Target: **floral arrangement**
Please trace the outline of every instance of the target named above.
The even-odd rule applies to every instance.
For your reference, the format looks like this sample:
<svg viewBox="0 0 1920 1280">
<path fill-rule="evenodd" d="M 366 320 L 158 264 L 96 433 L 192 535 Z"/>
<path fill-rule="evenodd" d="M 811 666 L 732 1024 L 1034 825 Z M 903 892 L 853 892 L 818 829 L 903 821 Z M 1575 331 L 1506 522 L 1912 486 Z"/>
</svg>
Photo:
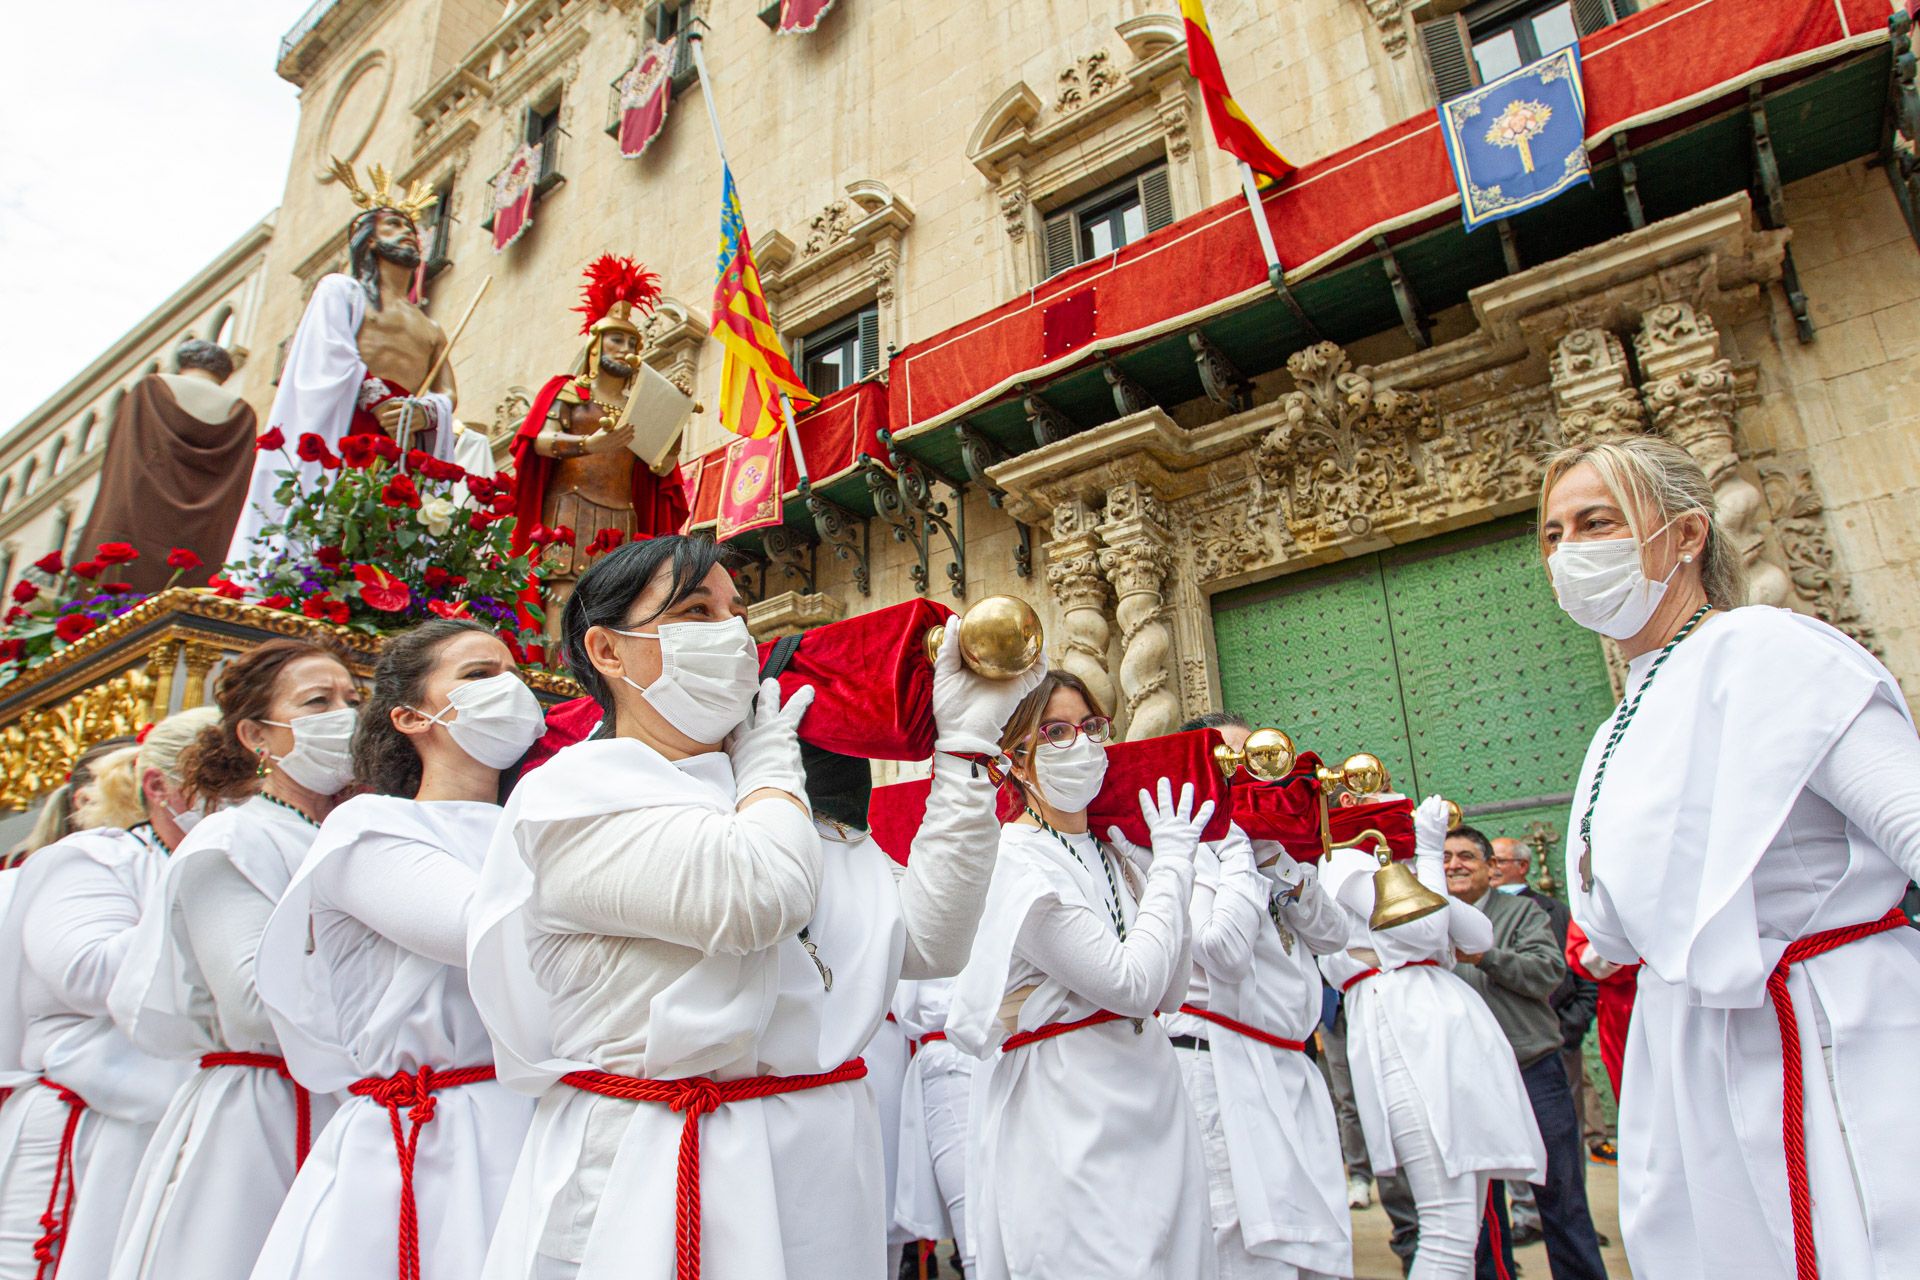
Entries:
<svg viewBox="0 0 1920 1280">
<path fill-rule="evenodd" d="M 0 682 L 11 678 L 25 667 L 78 640 L 146 599 L 128 583 L 112 580 L 112 569 L 140 558 L 137 549 L 123 541 L 100 544 L 89 558 L 69 565 L 58 548 L 35 560 L 10 590 L 4 614 L 0 614 Z M 182 573 L 201 567 L 202 559 L 190 549 L 172 548 L 166 560 L 173 572 L 166 585 L 171 587 Z"/>
</svg>

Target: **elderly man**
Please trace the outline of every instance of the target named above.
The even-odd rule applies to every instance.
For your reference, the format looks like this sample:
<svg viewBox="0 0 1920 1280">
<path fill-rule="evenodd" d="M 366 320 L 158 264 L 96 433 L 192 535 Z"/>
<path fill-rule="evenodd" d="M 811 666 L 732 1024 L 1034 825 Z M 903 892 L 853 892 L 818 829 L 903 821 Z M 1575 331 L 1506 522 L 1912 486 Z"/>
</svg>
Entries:
<svg viewBox="0 0 1920 1280">
<path fill-rule="evenodd" d="M 1599 1097 L 1587 1074 L 1583 1045 L 1598 1005 L 1598 984 L 1570 967 L 1550 1001 L 1560 1019 L 1564 1037 L 1562 1054 L 1590 1158 L 1596 1163 L 1617 1165 L 1617 1155 Z M 1492 839 L 1493 887 L 1499 891 L 1529 898 L 1548 912 L 1556 938 L 1565 952 L 1571 915 L 1568 906 L 1560 900 L 1533 889 L 1529 883 L 1532 850 L 1526 842 L 1507 836 Z M 1525 1233 L 1516 1228 L 1516 1239 L 1523 1243 Z"/>
<path fill-rule="evenodd" d="M 1556 942 L 1550 917 L 1522 896 L 1493 891 L 1493 843 L 1475 828 L 1462 826 L 1449 833 L 1444 847 L 1448 893 L 1479 908 L 1493 924 L 1494 943 L 1480 955 L 1460 955 L 1459 975 L 1483 996 L 1512 1045 L 1547 1152 L 1546 1182 L 1534 1187 L 1549 1261 L 1555 1280 L 1605 1280 L 1606 1273 L 1587 1205 L 1578 1121 L 1560 1055 L 1563 1039 L 1560 1020 L 1549 1001 L 1566 972 L 1563 944 Z M 1509 1242 L 1483 1230 L 1479 1271 L 1484 1278 L 1500 1274 L 1493 1254 L 1498 1249 L 1507 1275 L 1513 1274 Z M 1504 1220 L 1502 1194 L 1494 1191 L 1495 1220 Z"/>
</svg>

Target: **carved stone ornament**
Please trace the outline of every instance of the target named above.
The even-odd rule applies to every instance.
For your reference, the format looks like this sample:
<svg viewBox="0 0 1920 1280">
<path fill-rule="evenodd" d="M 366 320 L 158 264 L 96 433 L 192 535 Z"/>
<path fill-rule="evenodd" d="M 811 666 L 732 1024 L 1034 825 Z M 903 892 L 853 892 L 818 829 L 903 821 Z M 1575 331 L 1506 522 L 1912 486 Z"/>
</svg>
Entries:
<svg viewBox="0 0 1920 1280">
<path fill-rule="evenodd" d="M 810 220 L 800 253 L 803 258 L 814 256 L 847 235 L 857 219 L 848 201 L 836 200 Z"/>
<path fill-rule="evenodd" d="M 1758 468 L 1775 517 L 1774 528 L 1793 585 L 1809 612 L 1850 635 L 1870 651 L 1882 653 L 1873 628 L 1866 624 L 1852 598 L 1848 574 L 1839 568 L 1824 516 L 1824 506 L 1807 468 L 1764 463 Z"/>
<path fill-rule="evenodd" d="M 489 432 L 490 439 L 495 442 L 510 437 L 519 429 L 531 407 L 532 393 L 526 386 L 514 385 L 509 387 L 496 406 Z"/>
<path fill-rule="evenodd" d="M 1409 0 L 1362 0 L 1378 29 L 1384 50 L 1392 57 L 1399 58 L 1406 54 L 1409 43 L 1409 33 L 1406 12 Z"/>
<path fill-rule="evenodd" d="M 1603 329 L 1583 328 L 1569 332 L 1555 346 L 1550 364 L 1551 381 L 1562 441 L 1570 446 L 1606 441 L 1641 433 L 1646 429 L 1645 413 L 1632 379 L 1624 346 L 1617 336 Z"/>
<path fill-rule="evenodd" d="M 1117 597 L 1116 616 L 1121 632 L 1122 654 L 1119 679 L 1125 701 L 1129 740 L 1157 736 L 1174 731 L 1180 721 L 1180 697 L 1171 686 L 1173 639 L 1162 594 L 1166 579 L 1173 566 L 1170 552 L 1158 542 L 1142 538 L 1104 547 L 1098 560 Z"/>
<path fill-rule="evenodd" d="M 1121 83 L 1121 75 L 1112 67 L 1109 53 L 1102 49 L 1081 58 L 1058 75 L 1058 91 L 1054 105 L 1056 111 L 1067 112 L 1078 109 Z"/>
</svg>

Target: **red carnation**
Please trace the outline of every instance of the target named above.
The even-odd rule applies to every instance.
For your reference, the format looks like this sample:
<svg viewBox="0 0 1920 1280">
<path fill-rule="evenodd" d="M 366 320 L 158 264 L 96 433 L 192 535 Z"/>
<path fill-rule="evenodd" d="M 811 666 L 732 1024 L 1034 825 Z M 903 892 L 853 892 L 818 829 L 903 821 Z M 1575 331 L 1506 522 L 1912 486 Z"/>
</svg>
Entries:
<svg viewBox="0 0 1920 1280">
<path fill-rule="evenodd" d="M 124 582 L 108 582 L 100 585 L 100 591 L 109 595 L 121 595 L 130 594 L 134 589 L 132 584 Z"/>
<path fill-rule="evenodd" d="M 426 586 L 431 589 L 438 589 L 447 585 L 451 581 L 452 575 L 443 567 L 436 565 L 429 565 L 423 572 L 423 580 Z"/>
<path fill-rule="evenodd" d="M 170 568 L 180 571 L 189 571 L 202 567 L 203 561 L 196 553 L 189 549 L 176 547 L 171 549 L 167 557 L 167 563 Z"/>
<path fill-rule="evenodd" d="M 264 598 L 258 603 L 264 607 L 279 610 L 289 608 L 292 602 L 290 597 L 284 594 L 277 593 Z"/>
<path fill-rule="evenodd" d="M 428 602 L 427 609 L 438 617 L 450 619 L 465 619 L 471 617 L 468 604 L 464 601 L 450 604 L 441 600 L 433 600 Z"/>
<path fill-rule="evenodd" d="M 97 561 L 90 560 L 77 563 L 73 567 L 72 572 L 79 577 L 90 580 L 97 578 L 105 566 Z"/>
<path fill-rule="evenodd" d="M 589 557 L 597 556 L 618 547 L 626 540 L 626 536 L 620 529 L 607 526 L 599 531 L 584 550 Z"/>
<path fill-rule="evenodd" d="M 31 603 L 40 593 L 39 587 L 30 582 L 23 579 L 16 583 L 11 592 L 12 599 L 20 604 Z"/>
<path fill-rule="evenodd" d="M 107 542 L 96 548 L 95 559 L 103 566 L 130 562 L 140 557 L 138 552 L 131 544 L 123 542 Z"/>
<path fill-rule="evenodd" d="M 17 662 L 24 660 L 25 643 L 23 639 L 15 638 L 0 641 L 0 663 Z"/>
<path fill-rule="evenodd" d="M 420 505 L 419 493 L 411 477 L 400 473 L 390 478 L 382 489 L 382 503 L 391 508 L 403 508 L 418 509 Z"/>
<path fill-rule="evenodd" d="M 340 455 L 346 466 L 356 469 L 363 469 L 372 465 L 378 457 L 378 452 L 374 442 L 374 438 L 367 435 L 349 435 L 340 442 Z"/>
<path fill-rule="evenodd" d="M 285 445 L 285 436 L 280 427 L 276 426 L 256 438 L 256 449 L 260 451 L 273 451 L 283 449 Z"/>
<path fill-rule="evenodd" d="M 33 567 L 49 575 L 60 573 L 65 567 L 63 556 L 59 550 L 55 550 L 35 561 Z"/>
<path fill-rule="evenodd" d="M 214 575 L 209 582 L 209 586 L 219 597 L 233 599 L 245 598 L 246 589 L 223 575 Z"/>
<path fill-rule="evenodd" d="M 347 604 L 326 594 L 315 594 L 302 602 L 302 611 L 307 617 L 344 624 L 349 620 L 350 612 Z"/>
<path fill-rule="evenodd" d="M 401 612 L 410 603 L 410 589 L 406 583 L 377 567 L 369 564 L 358 564 L 353 571 L 354 579 L 361 584 L 360 599 L 370 607 L 383 612 Z"/>
<path fill-rule="evenodd" d="M 72 644 L 95 629 L 99 625 L 95 619 L 85 614 L 70 614 L 60 618 L 56 623 L 55 632 L 56 637 L 65 643 Z"/>
<path fill-rule="evenodd" d="M 327 545 L 319 548 L 315 553 L 315 558 L 320 565 L 331 569 L 340 567 L 344 560 L 343 550 L 339 547 L 334 545 Z"/>
</svg>

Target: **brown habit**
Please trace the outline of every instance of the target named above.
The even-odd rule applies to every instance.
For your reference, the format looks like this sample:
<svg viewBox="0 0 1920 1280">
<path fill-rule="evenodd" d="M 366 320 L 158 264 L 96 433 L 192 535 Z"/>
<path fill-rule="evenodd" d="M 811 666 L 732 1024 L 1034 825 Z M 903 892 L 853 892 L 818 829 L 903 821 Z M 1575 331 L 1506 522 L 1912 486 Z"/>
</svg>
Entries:
<svg viewBox="0 0 1920 1280">
<path fill-rule="evenodd" d="M 207 424 L 185 412 L 161 376 L 147 375 L 131 388 L 112 423 L 98 493 L 79 548 L 79 558 L 89 558 L 101 542 L 129 542 L 140 552 L 137 560 L 111 568 L 104 577 L 127 582 L 143 594 L 159 590 L 173 573 L 166 561 L 171 548 L 195 551 L 203 566 L 182 574 L 177 586 L 205 586 L 225 557 L 248 490 L 257 431 L 255 411 L 242 399 L 224 422 Z"/>
</svg>

